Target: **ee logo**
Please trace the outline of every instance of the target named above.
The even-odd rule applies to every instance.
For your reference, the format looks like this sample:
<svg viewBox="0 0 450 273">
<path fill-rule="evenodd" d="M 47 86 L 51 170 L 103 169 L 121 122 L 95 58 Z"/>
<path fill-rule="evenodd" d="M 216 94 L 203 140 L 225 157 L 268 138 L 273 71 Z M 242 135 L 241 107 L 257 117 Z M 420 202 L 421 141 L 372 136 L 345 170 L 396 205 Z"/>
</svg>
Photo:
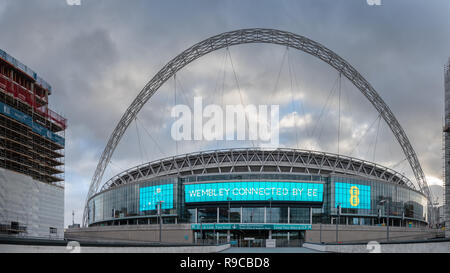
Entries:
<svg viewBox="0 0 450 273">
<path fill-rule="evenodd" d="M 74 6 L 74 5 L 79 6 L 81 5 L 81 0 L 66 0 L 67 5 Z"/>
<path fill-rule="evenodd" d="M 360 195 L 359 188 L 356 186 L 352 186 L 350 189 L 350 204 L 354 207 L 358 206 L 360 201 L 359 198 L 359 193 Z"/>
<path fill-rule="evenodd" d="M 377 5 L 375 6 L 380 6 L 381 4 L 381 0 L 368 0 L 366 1 L 368 5 L 372 6 Z"/>
</svg>

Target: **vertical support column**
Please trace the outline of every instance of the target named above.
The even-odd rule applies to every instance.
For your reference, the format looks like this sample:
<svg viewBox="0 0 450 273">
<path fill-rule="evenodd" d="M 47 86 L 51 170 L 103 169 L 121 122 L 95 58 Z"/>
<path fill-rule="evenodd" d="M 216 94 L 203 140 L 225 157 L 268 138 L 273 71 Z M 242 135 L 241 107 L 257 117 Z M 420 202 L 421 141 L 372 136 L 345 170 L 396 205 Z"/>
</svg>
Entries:
<svg viewBox="0 0 450 273">
<path fill-rule="evenodd" d="M 264 223 L 267 223 L 267 217 L 266 219 L 267 211 L 267 207 L 264 207 Z"/>
<path fill-rule="evenodd" d="M 30 86 L 30 90 L 32 94 L 32 103 L 31 110 L 34 115 L 34 108 L 36 104 L 36 98 L 35 87 L 33 82 L 31 82 Z"/>
<path fill-rule="evenodd" d="M 217 213 L 216 217 L 217 215 L 216 219 L 216 223 L 219 223 L 219 216 L 220 218 L 219 213 L 219 207 L 217 207 Z"/>
<path fill-rule="evenodd" d="M 287 218 L 287 222 L 289 225 L 290 221 L 290 206 L 288 206 Z"/>
<path fill-rule="evenodd" d="M 310 207 L 310 223 L 312 226 L 312 207 Z"/>
<path fill-rule="evenodd" d="M 47 103 L 46 107 L 48 107 L 48 101 L 49 103 L 48 97 L 49 89 L 48 91 L 45 87 L 44 89 L 45 91 L 45 95 L 46 105 Z"/>
<path fill-rule="evenodd" d="M 241 205 L 240 210 L 240 223 L 242 223 L 243 217 L 242 212 L 243 214 L 243 208 Z"/>
<path fill-rule="evenodd" d="M 319 242 L 322 243 L 322 222 L 321 220 L 320 225 L 319 230 L 320 228 L 319 233 Z"/>
</svg>

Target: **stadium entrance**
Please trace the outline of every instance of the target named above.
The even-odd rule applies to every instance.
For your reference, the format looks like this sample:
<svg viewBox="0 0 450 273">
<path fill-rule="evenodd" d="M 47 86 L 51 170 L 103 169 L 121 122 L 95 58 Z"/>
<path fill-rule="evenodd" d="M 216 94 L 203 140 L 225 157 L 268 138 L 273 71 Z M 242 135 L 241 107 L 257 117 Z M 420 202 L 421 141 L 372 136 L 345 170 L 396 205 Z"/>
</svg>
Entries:
<svg viewBox="0 0 450 273">
<path fill-rule="evenodd" d="M 285 232 L 287 231 L 265 230 L 235 230 L 230 232 L 230 242 L 232 246 L 243 247 L 266 247 L 266 239 L 274 239 L 275 247 L 300 247 L 303 245 L 305 236 L 305 231 L 293 231 Z"/>
<path fill-rule="evenodd" d="M 268 237 L 269 239 L 269 233 L 271 233 L 267 230 L 232 230 L 234 231 L 230 231 L 230 242 L 232 246 L 243 247 L 265 247 L 265 241 Z"/>
<path fill-rule="evenodd" d="M 195 225 L 193 228 L 195 233 L 196 243 L 214 244 L 219 243 L 230 243 L 232 247 L 266 247 L 267 240 L 272 238 L 272 242 L 277 247 L 300 247 L 303 245 L 305 237 L 305 230 L 291 230 L 261 229 L 236 229 L 221 230 L 219 229 L 213 230 L 201 227 L 198 230 Z"/>
</svg>

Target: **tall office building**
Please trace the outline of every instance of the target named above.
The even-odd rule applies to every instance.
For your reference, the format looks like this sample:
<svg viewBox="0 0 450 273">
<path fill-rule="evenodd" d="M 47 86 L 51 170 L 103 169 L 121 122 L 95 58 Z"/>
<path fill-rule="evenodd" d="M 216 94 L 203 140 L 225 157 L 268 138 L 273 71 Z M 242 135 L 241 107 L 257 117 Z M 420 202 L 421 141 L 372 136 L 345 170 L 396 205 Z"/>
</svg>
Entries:
<svg viewBox="0 0 450 273">
<path fill-rule="evenodd" d="M 48 108 L 48 98 L 52 91 L 52 87 L 32 70 L 5 52 L 0 49 L 0 234 L 25 237 L 63 238 L 64 220 L 64 156 L 66 119 Z"/>
<path fill-rule="evenodd" d="M 444 70 L 445 76 L 445 122 L 444 126 L 445 150 L 444 160 L 445 168 L 445 179 L 444 183 L 445 197 L 445 206 L 446 224 L 445 222 L 446 230 L 445 228 L 446 237 L 450 237 L 450 58 Z"/>
</svg>

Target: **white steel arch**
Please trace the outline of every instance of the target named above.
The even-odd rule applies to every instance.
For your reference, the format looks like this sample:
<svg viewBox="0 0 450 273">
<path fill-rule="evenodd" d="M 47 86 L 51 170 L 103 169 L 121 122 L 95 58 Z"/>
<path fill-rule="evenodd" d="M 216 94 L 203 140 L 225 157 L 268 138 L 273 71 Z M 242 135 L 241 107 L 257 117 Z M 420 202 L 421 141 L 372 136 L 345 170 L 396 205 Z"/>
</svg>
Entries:
<svg viewBox="0 0 450 273">
<path fill-rule="evenodd" d="M 148 82 L 125 112 L 111 135 L 99 161 L 92 179 L 86 200 L 83 217 L 83 225 L 87 227 L 87 215 L 88 201 L 98 190 L 105 170 L 116 148 L 127 128 L 145 104 L 162 85 L 177 72 L 193 61 L 211 52 L 231 46 L 252 43 L 265 43 L 282 45 L 302 51 L 318 58 L 331 66 L 353 83 L 370 102 L 383 118 L 390 128 L 401 147 L 414 173 L 419 189 L 428 198 L 429 206 L 433 205 L 430 191 L 424 174 L 416 154 L 405 132 L 392 112 L 368 81 L 354 68 L 348 62 L 326 47 L 308 38 L 290 32 L 273 29 L 252 28 L 254 29 L 244 29 L 227 32 L 208 38 L 188 48 L 170 61 Z"/>
</svg>

